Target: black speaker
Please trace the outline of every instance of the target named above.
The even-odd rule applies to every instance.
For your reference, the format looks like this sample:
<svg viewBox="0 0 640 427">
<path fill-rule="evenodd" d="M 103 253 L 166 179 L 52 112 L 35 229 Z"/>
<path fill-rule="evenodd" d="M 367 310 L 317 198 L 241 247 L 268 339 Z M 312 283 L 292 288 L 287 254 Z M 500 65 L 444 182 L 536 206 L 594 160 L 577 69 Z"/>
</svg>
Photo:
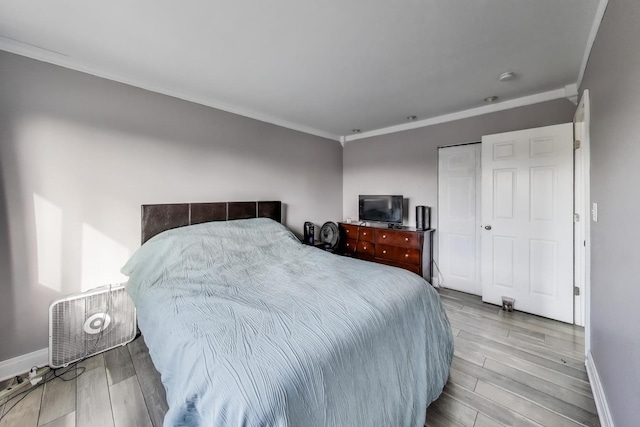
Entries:
<svg viewBox="0 0 640 427">
<path fill-rule="evenodd" d="M 420 206 L 416 206 L 416 230 L 425 230 L 430 228 L 430 214 L 431 208 L 427 206 L 418 205 Z"/>
<path fill-rule="evenodd" d="M 305 222 L 304 225 L 304 232 L 303 243 L 310 245 L 314 245 L 314 224 L 311 222 Z"/>
</svg>

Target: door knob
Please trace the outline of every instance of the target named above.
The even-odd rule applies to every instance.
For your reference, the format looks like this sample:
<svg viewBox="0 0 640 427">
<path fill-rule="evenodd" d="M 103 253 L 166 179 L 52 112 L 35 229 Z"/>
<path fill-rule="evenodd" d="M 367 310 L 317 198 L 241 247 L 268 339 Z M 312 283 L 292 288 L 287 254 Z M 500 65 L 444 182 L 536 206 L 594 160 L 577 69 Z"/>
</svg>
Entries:
<svg viewBox="0 0 640 427">
<path fill-rule="evenodd" d="M 487 230 L 491 230 L 492 229 L 491 225 L 486 225 L 484 228 Z"/>
</svg>

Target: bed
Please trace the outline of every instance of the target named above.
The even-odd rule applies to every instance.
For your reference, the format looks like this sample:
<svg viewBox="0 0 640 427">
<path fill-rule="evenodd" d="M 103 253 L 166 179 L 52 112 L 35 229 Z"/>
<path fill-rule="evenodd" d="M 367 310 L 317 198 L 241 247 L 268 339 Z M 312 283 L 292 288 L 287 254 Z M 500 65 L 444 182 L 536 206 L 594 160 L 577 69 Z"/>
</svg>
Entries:
<svg viewBox="0 0 640 427">
<path fill-rule="evenodd" d="M 126 288 L 136 305 L 139 325 L 166 390 L 168 407 L 164 426 L 423 426 L 427 405 L 439 396 L 448 378 L 454 345 L 447 318 L 436 291 L 419 276 L 401 269 L 335 255 L 301 243 L 280 221 L 281 207 L 279 202 L 244 202 L 243 206 L 220 204 L 149 205 L 143 208 L 142 245 L 121 270 L 129 277 Z"/>
</svg>

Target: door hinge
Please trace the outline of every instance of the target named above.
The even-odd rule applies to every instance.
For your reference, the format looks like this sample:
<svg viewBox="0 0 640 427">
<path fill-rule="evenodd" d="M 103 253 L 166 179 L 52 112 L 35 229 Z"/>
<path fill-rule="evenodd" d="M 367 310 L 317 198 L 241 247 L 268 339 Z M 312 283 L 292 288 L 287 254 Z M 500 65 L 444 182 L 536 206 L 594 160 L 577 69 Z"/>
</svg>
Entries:
<svg viewBox="0 0 640 427">
<path fill-rule="evenodd" d="M 574 286 L 574 296 L 579 296 L 580 294 L 580 288 L 578 286 Z"/>
<path fill-rule="evenodd" d="M 579 140 L 575 140 L 574 143 L 574 149 L 576 149 L 576 150 L 581 148 L 581 141 Z"/>
<path fill-rule="evenodd" d="M 576 223 L 580 221 L 580 215 L 578 213 L 574 213 L 574 223 Z"/>
</svg>

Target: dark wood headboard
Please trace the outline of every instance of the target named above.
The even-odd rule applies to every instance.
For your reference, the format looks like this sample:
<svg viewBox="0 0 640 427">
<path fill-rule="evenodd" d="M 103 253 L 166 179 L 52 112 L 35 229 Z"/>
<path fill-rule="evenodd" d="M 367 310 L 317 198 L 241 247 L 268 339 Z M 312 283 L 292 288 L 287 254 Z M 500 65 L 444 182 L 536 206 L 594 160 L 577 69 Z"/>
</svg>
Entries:
<svg viewBox="0 0 640 427">
<path fill-rule="evenodd" d="M 263 217 L 270 218 L 281 223 L 281 201 L 252 201 L 250 202 L 225 202 L 203 203 L 163 204 L 142 205 L 142 232 L 141 239 L 143 243 L 163 231 L 183 226 L 215 221 L 222 221 Z"/>
</svg>

